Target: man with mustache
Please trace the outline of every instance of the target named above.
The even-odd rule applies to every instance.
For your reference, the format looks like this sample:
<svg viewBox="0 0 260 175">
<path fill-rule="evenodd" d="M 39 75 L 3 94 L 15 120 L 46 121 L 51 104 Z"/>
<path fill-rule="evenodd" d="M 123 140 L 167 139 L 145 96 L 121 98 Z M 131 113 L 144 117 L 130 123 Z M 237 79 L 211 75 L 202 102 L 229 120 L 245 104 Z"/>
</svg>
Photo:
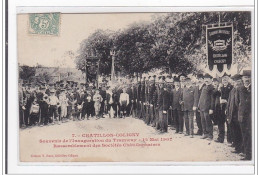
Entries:
<svg viewBox="0 0 260 175">
<path fill-rule="evenodd" d="M 231 134 L 233 142 L 234 148 L 235 146 L 235 151 L 232 151 L 232 153 L 241 153 L 242 149 L 242 135 L 240 127 L 238 120 L 238 107 L 235 103 L 237 89 L 244 84 L 242 84 L 241 75 L 237 74 L 235 74 L 235 75 L 231 77 L 233 85 L 233 89 L 231 91 L 229 95 L 228 101 L 226 109 L 227 121 L 230 126 Z"/>
<path fill-rule="evenodd" d="M 242 77 L 243 85 L 237 89 L 236 98 L 236 104 L 238 107 L 238 119 L 240 126 L 242 134 L 242 144 L 243 146 L 242 153 L 244 153 L 244 158 L 241 160 L 251 160 L 252 156 L 252 147 L 251 149 L 252 141 L 252 135 L 251 130 L 252 126 L 251 121 L 251 71 L 249 70 L 245 70 L 244 69 Z"/>
<path fill-rule="evenodd" d="M 214 103 L 213 94 L 214 87 L 212 85 L 212 76 L 206 73 L 204 77 L 205 85 L 202 89 L 201 95 L 199 100 L 198 107 L 200 110 L 201 119 L 203 131 L 203 136 L 200 138 L 205 139 L 212 140 L 213 138 L 213 125 L 211 120 L 210 115 L 213 114 Z"/>
<path fill-rule="evenodd" d="M 193 109 L 195 112 L 196 117 L 196 121 L 198 128 L 198 129 L 195 135 L 202 135 L 203 131 L 202 128 L 200 112 L 198 108 L 198 104 L 199 100 L 202 90 L 202 89 L 205 85 L 204 82 L 204 78 L 203 74 L 199 74 L 198 73 L 197 78 L 198 79 L 195 89 L 194 105 Z"/>
<path fill-rule="evenodd" d="M 217 121 L 219 132 L 217 140 L 214 141 L 222 143 L 224 142 L 225 132 L 225 121 L 227 125 L 227 142 L 229 143 L 233 142 L 232 141 L 230 130 L 230 126 L 226 120 L 226 114 L 225 114 L 227 102 L 229 97 L 229 94 L 233 87 L 229 82 L 229 75 L 228 75 L 225 73 L 222 77 L 222 85 L 220 88 L 221 96 L 220 100 L 221 112 L 221 116 L 220 114 Z"/>
</svg>

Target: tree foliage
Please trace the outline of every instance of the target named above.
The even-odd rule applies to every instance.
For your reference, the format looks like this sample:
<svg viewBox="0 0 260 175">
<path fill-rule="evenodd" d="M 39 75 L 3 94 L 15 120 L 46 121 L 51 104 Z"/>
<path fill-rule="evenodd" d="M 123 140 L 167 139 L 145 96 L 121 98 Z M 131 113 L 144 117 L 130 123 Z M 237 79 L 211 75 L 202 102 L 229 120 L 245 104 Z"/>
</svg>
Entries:
<svg viewBox="0 0 260 175">
<path fill-rule="evenodd" d="M 19 66 L 19 78 L 25 81 L 32 81 L 35 75 L 36 69 L 35 67 L 32 67 L 24 65 L 25 66 Z"/>
<path fill-rule="evenodd" d="M 85 72 L 85 60 L 90 53 L 94 50 L 98 58 L 100 58 L 100 73 L 109 74 L 111 70 L 111 62 L 110 49 L 116 50 L 115 70 L 125 74 L 132 74 L 135 72 L 142 73 L 147 72 L 154 68 L 163 69 L 170 68 L 173 73 L 182 73 L 201 72 L 207 66 L 206 49 L 206 25 L 215 25 L 219 23 L 232 23 L 234 27 L 234 56 L 233 63 L 240 65 L 239 70 L 251 63 L 251 16 L 250 12 L 197 12 L 177 13 L 166 13 L 168 14 L 154 16 L 150 23 L 134 23 L 124 30 L 115 32 L 98 30 L 91 35 L 80 44 L 79 54 L 76 59 L 77 68 Z"/>
</svg>

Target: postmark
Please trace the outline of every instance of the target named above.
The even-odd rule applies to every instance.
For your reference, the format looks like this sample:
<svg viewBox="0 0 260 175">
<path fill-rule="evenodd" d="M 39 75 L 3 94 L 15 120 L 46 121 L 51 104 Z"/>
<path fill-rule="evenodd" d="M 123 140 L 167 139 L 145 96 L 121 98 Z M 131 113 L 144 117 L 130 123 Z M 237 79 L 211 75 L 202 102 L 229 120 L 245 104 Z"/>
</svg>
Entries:
<svg viewBox="0 0 260 175">
<path fill-rule="evenodd" d="M 33 14 L 29 14 L 29 34 L 44 35 L 48 35 L 57 36 L 59 35 L 60 27 L 60 13 L 35 13 Z"/>
</svg>

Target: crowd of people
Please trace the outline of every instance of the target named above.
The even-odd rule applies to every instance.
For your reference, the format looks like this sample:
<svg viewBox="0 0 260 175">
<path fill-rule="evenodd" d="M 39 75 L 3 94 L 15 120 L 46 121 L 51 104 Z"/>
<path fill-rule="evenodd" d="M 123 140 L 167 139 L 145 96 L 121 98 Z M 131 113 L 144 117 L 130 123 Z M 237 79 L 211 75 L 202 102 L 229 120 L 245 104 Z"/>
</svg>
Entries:
<svg viewBox="0 0 260 175">
<path fill-rule="evenodd" d="M 103 83 L 97 88 L 93 83 L 81 84 L 72 81 L 68 82 L 62 81 L 52 84 L 41 83 L 33 85 L 28 83 L 19 86 L 19 93 L 20 127 L 23 128 L 37 126 L 60 124 L 64 122 L 79 120 L 99 119 L 107 117 L 112 118 L 120 118 L 131 117 L 143 120 L 148 125 L 155 128 L 159 132 L 168 132 L 168 128 L 174 130 L 176 134 L 183 134 L 192 138 L 196 135 L 201 136 L 201 139 L 213 140 L 213 125 L 217 125 L 218 129 L 218 136 L 214 142 L 223 143 L 225 139 L 234 150 L 233 152 L 241 155 L 243 160 L 251 160 L 252 156 L 252 152 L 251 94 L 251 71 L 245 70 L 242 75 L 237 74 L 232 76 L 225 74 L 221 77 L 215 78 L 208 74 L 198 74 L 192 77 L 181 74 L 177 76 L 167 75 L 150 75 L 138 77 L 127 78 L 128 81 L 123 81 L 117 84 L 109 83 Z M 197 122 L 194 129 L 194 119 Z"/>
</svg>

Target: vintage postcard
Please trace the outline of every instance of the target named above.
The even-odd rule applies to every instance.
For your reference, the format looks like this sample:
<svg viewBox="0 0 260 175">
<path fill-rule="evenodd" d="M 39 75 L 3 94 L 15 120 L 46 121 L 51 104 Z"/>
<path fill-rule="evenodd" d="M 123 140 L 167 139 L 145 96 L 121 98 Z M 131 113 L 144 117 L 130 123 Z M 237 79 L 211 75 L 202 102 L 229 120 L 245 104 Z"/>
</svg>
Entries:
<svg viewBox="0 0 260 175">
<path fill-rule="evenodd" d="M 252 29 L 252 11 L 232 11 L 175 12 L 167 13 L 98 13 L 94 14 L 82 13 L 31 13 L 17 14 L 17 40 L 19 77 L 18 82 L 19 106 L 19 162 L 28 162 L 213 162 L 245 162 L 253 163 L 253 136 L 254 113 L 252 113 L 253 78 Z"/>
</svg>

